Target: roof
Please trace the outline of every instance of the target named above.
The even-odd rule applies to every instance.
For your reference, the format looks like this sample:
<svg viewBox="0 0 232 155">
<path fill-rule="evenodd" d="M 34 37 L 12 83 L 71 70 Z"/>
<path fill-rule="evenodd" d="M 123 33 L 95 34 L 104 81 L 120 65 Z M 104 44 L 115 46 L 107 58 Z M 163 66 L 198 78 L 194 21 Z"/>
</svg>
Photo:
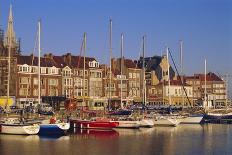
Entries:
<svg viewBox="0 0 232 155">
<path fill-rule="evenodd" d="M 182 84 L 180 80 L 170 80 L 170 85 L 181 86 L 182 86 Z M 161 82 L 157 85 L 164 85 L 162 84 L 167 85 L 168 85 L 168 81 L 163 81 L 165 82 Z M 190 86 L 190 85 L 184 82 L 183 85 L 186 86 Z"/>
<path fill-rule="evenodd" d="M 208 72 L 210 73 L 207 73 L 206 77 L 206 81 L 223 81 L 221 78 L 214 73 L 212 72 Z M 185 77 L 186 81 L 188 78 L 189 80 L 193 79 L 197 79 L 201 81 L 204 81 L 205 79 L 205 74 L 195 74 L 192 76 L 187 76 Z"/>
<path fill-rule="evenodd" d="M 62 68 L 66 66 L 68 66 L 71 68 L 84 68 L 84 57 L 80 56 L 74 56 L 68 53 L 68 54 L 60 56 L 55 56 L 50 53 L 51 54 L 45 54 L 43 58 L 42 56 L 40 60 L 41 64 L 41 67 L 50 67 L 54 66 L 58 68 Z M 25 64 L 30 65 L 37 66 L 38 64 L 38 57 L 37 57 L 33 55 L 27 56 L 23 56 L 21 55 L 17 57 L 17 63 L 21 65 Z M 95 58 L 90 57 L 86 57 L 85 60 L 85 67 L 88 68 L 89 68 L 89 66 L 88 62 L 96 60 Z"/>
</svg>

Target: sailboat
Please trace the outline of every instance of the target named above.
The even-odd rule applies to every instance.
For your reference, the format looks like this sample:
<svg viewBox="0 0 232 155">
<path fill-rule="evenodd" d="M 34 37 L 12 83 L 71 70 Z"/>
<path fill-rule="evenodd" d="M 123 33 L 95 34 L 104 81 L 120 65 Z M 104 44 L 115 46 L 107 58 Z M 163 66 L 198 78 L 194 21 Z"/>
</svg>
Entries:
<svg viewBox="0 0 232 155">
<path fill-rule="evenodd" d="M 144 61 L 145 57 L 145 36 L 143 36 L 143 80 L 142 78 L 143 82 L 143 106 L 146 106 L 147 99 L 146 98 L 146 86 L 145 71 L 146 71 L 145 68 L 145 59 Z M 150 128 L 154 126 L 154 122 L 152 118 L 146 117 L 144 115 L 144 111 L 141 112 L 143 113 L 142 117 L 139 122 L 140 123 L 140 127 L 148 127 Z"/>
<path fill-rule="evenodd" d="M 21 115 L 20 118 L 7 118 L 0 123 L 0 133 L 7 134 L 24 135 L 29 135 L 36 134 L 38 133 L 40 128 L 39 125 L 35 124 L 35 125 L 23 122 L 23 111 L 21 111 Z M 9 87 L 10 77 L 10 73 L 11 65 L 10 67 L 11 60 L 10 62 L 11 58 L 12 38 L 12 29 L 10 29 L 9 33 L 8 44 L 9 42 L 8 51 L 8 71 L 7 88 L 7 102 L 8 102 L 9 96 L 9 91 L 10 93 Z M 9 22 L 8 26 L 11 27 L 13 26 L 12 8 L 11 4 L 10 7 Z M 6 110 L 8 107 L 8 103 L 6 105 Z"/>
<path fill-rule="evenodd" d="M 156 114 L 152 117 L 154 117 L 154 125 L 157 126 L 177 126 L 180 122 L 180 121 L 176 116 L 170 115 L 160 115 Z M 166 54 L 167 56 L 168 72 L 168 90 L 169 104 L 171 103 L 170 88 L 170 84 L 169 69 L 169 61 L 168 57 L 169 58 L 168 54 L 169 56 L 169 51 L 168 46 L 166 50 L 167 54 Z"/>
<path fill-rule="evenodd" d="M 202 114 L 188 114 L 187 116 L 183 116 L 183 118 L 180 123 L 183 124 L 197 124 L 201 123 L 204 115 Z M 181 62 L 180 60 L 181 70 L 181 76 L 180 78 L 182 86 L 182 90 L 185 91 L 184 85 L 183 78 L 183 42 L 181 39 L 180 44 L 180 58 Z M 182 105 L 184 101 L 183 94 L 182 92 L 182 94 Z M 186 94 L 187 97 L 187 93 L 185 92 Z"/>
<path fill-rule="evenodd" d="M 118 127 L 118 122 L 112 121 L 108 119 L 101 119 L 103 118 L 86 120 L 80 119 L 74 119 L 74 118 L 70 120 L 71 128 L 76 129 L 74 128 L 85 129 L 111 129 L 116 127 L 117 125 Z M 84 71 L 83 72 L 85 73 L 85 61 L 86 45 L 86 33 L 84 33 L 84 69 L 83 67 Z M 85 74 L 84 74 L 83 78 L 85 79 Z"/>
<path fill-rule="evenodd" d="M 207 120 L 219 120 L 228 119 L 232 119 L 232 112 L 228 113 L 226 113 L 224 112 L 223 114 L 223 111 L 227 111 L 227 98 L 226 101 L 226 109 L 222 109 L 221 111 L 217 113 L 213 112 L 209 112 L 209 104 L 210 104 L 207 97 L 206 92 L 207 94 L 206 89 L 206 67 L 207 67 L 206 65 L 207 63 L 205 59 L 205 95 L 203 105 L 204 109 L 205 107 L 206 114 L 204 115 L 204 119 Z"/>
<path fill-rule="evenodd" d="M 42 135 L 60 134 L 64 134 L 70 127 L 70 125 L 69 123 L 65 123 L 55 119 L 56 118 L 52 118 L 49 120 L 43 120 L 39 126 L 40 127 L 39 134 Z M 38 24 L 38 104 L 40 105 L 41 96 L 40 89 L 40 57 L 41 52 L 40 41 L 41 23 L 41 21 L 39 21 Z"/>
</svg>

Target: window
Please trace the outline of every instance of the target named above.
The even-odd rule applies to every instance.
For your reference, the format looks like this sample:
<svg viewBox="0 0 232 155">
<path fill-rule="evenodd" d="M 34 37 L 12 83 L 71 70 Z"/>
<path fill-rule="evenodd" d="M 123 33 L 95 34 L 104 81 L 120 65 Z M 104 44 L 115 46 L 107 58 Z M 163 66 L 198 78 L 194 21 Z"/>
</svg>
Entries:
<svg viewBox="0 0 232 155">
<path fill-rule="evenodd" d="M 30 78 L 26 77 L 21 77 L 20 80 L 20 84 L 29 84 Z"/>
<path fill-rule="evenodd" d="M 56 79 L 49 79 L 49 85 L 58 85 L 58 80 Z"/>
<path fill-rule="evenodd" d="M 132 78 L 132 73 L 129 73 L 129 78 Z"/>
<path fill-rule="evenodd" d="M 33 81 L 33 83 L 34 85 L 38 85 L 38 78 L 34 78 Z"/>
<path fill-rule="evenodd" d="M 46 67 L 41 67 L 40 70 L 41 70 L 41 74 L 46 74 Z"/>
</svg>

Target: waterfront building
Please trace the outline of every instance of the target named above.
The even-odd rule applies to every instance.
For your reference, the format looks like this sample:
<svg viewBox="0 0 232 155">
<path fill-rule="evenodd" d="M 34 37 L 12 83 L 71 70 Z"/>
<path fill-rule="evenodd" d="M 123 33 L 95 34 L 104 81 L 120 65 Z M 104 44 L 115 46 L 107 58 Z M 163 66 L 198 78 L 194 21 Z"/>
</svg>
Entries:
<svg viewBox="0 0 232 155">
<path fill-rule="evenodd" d="M 6 98 L 7 94 L 8 94 L 7 90 L 9 70 L 10 69 L 9 84 L 9 96 L 12 96 L 10 97 L 15 98 L 16 91 L 15 86 L 16 88 L 16 83 L 17 75 L 16 77 L 17 71 L 17 55 L 20 55 L 20 42 L 16 40 L 16 36 L 14 30 L 14 24 L 13 19 L 12 6 L 10 6 L 10 10 L 9 12 L 7 30 L 5 36 L 3 31 L 0 27 L 0 94 L 1 98 Z M 8 61 L 9 60 L 10 63 L 9 64 Z M 8 66 L 10 64 L 10 68 Z"/>
<path fill-rule="evenodd" d="M 121 94 L 122 96 L 122 100 L 124 104 L 124 106 L 137 102 L 142 102 L 142 78 L 142 69 L 138 68 L 136 64 L 133 60 L 123 58 L 122 77 L 121 76 L 121 71 L 120 73 L 121 67 L 121 58 L 117 58 L 119 59 L 112 59 L 112 67 L 114 71 L 116 74 L 118 81 L 118 95 L 121 99 Z M 121 83 L 121 77 L 122 79 L 122 86 Z M 121 92 L 121 87 L 122 89 L 122 95 Z"/>
<path fill-rule="evenodd" d="M 148 99 L 150 99 L 150 105 L 175 105 L 188 106 L 192 106 L 193 104 L 193 90 L 191 85 L 185 84 L 187 83 L 182 84 L 180 80 L 171 80 L 170 83 L 170 87 L 168 81 L 164 81 L 159 83 L 158 85 L 152 86 L 149 87 Z M 169 103 L 169 100 L 168 89 L 170 94 L 171 103 Z M 184 86 L 185 91 L 184 93 L 183 88 Z"/>
<path fill-rule="evenodd" d="M 39 84 L 38 77 L 38 58 L 33 55 L 27 56 L 21 56 L 21 55 L 17 57 L 17 77 L 18 77 L 16 81 L 16 100 L 19 106 L 21 107 L 30 105 L 32 106 L 36 106 L 38 102 L 38 82 Z M 61 73 L 60 75 L 61 70 L 59 64 L 58 64 L 52 59 L 52 55 L 47 55 L 45 54 L 41 59 L 41 66 L 40 70 L 41 78 L 40 84 L 41 82 L 41 96 L 45 97 L 48 96 L 52 97 L 57 96 L 61 96 Z"/>
<path fill-rule="evenodd" d="M 207 100 L 210 101 L 212 106 L 225 106 L 227 95 L 226 86 L 225 81 L 214 73 L 210 72 L 206 74 L 206 90 Z M 186 83 L 187 83 L 193 87 L 193 98 L 194 104 L 199 105 L 201 105 L 204 99 L 205 93 L 205 75 L 203 74 L 195 74 L 192 76 L 186 76 L 185 79 Z"/>
</svg>

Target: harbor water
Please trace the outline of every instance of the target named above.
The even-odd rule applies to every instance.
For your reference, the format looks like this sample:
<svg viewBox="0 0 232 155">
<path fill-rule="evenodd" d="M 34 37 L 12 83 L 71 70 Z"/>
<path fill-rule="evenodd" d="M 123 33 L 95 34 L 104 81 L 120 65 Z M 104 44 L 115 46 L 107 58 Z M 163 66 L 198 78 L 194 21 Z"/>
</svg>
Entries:
<svg viewBox="0 0 232 155">
<path fill-rule="evenodd" d="M 172 155 L 180 155 L 184 154 L 189 155 L 228 154 L 232 154 L 232 124 L 205 124 L 203 125 L 180 125 L 176 127 L 160 127 L 136 129 L 121 129 L 104 131 L 96 130 L 77 130 L 64 136 L 52 137 L 41 137 L 37 135 L 28 136 L 8 135 L 0 135 L 0 155 L 46 155 L 88 155 L 153 155 L 157 154 Z"/>
</svg>

